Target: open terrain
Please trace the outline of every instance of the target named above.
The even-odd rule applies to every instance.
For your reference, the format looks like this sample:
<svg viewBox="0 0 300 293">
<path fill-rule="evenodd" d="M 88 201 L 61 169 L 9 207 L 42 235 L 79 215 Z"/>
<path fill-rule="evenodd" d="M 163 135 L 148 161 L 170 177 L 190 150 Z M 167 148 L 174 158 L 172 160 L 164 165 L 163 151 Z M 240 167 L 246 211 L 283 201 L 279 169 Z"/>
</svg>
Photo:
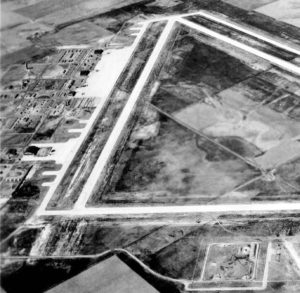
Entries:
<svg viewBox="0 0 300 293">
<path fill-rule="evenodd" d="M 139 280 L 160 293 L 207 292 L 227 292 L 298 293 L 300 289 L 300 255 L 299 220 L 300 200 L 300 32 L 297 26 L 297 6 L 294 1 L 257 0 L 253 1 L 218 0 L 82 1 L 58 1 L 15 0 L 2 2 L 7 17 L 1 21 L 1 37 L 7 41 L 2 43 L 0 110 L 1 140 L 0 165 L 1 266 L 0 283 L 6 292 L 45 292 L 65 281 L 58 290 L 72 286 L 74 279 L 84 276 L 83 283 L 75 285 L 79 291 L 89 285 L 112 288 L 120 263 L 129 273 L 123 279 L 130 293 L 129 283 Z M 99 282 L 95 282 L 87 277 L 90 270 L 94 272 Z M 139 291 L 145 291 L 146 285 L 140 285 Z"/>
</svg>

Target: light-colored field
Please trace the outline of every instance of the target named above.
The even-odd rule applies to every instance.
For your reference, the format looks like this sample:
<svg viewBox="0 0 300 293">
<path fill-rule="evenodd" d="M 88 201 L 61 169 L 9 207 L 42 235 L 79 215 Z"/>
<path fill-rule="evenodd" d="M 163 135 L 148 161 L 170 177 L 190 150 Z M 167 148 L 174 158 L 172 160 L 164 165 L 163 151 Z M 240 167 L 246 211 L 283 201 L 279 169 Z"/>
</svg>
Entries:
<svg viewBox="0 0 300 293">
<path fill-rule="evenodd" d="M 274 18 L 278 20 L 283 21 L 287 23 L 295 26 L 300 27 L 300 2 L 297 0 L 278 0 L 278 1 L 270 3 L 270 4 L 263 6 L 257 9 L 256 11 L 264 14 Z"/>
<path fill-rule="evenodd" d="M 159 292 L 155 289 L 136 273 L 132 270 L 116 256 L 114 256 L 97 264 L 76 276 L 49 290 L 47 293 L 68 293 L 70 292 L 79 293 L 83 292 L 88 293 L 100 292 L 105 293 L 132 293 L 136 292 L 153 293 Z"/>
<path fill-rule="evenodd" d="M 277 0 L 274 0 L 238 0 L 222 0 L 227 3 L 238 7 L 244 9 L 249 10 L 253 10 L 258 8 L 262 6 L 273 2 Z"/>
<path fill-rule="evenodd" d="M 25 17 L 19 15 L 19 14 L 9 11 L 2 10 L 1 13 L 1 23 L 0 21 L 1 27 L 0 25 L 1 30 L 6 29 L 13 26 L 18 26 L 25 23 L 29 21 L 29 19 Z"/>
<path fill-rule="evenodd" d="M 200 103 L 192 105 L 174 114 L 176 118 L 177 118 L 198 130 L 200 130 L 206 134 L 215 137 L 236 136 L 244 138 L 247 141 L 255 145 L 262 150 L 265 151 L 277 146 L 282 142 L 297 136 L 300 135 L 300 124 L 294 121 L 285 120 L 282 115 L 264 107 L 248 115 L 246 119 L 244 119 L 244 113 L 231 107 L 224 103 L 221 103 L 215 100 L 212 104 L 208 104 Z"/>
<path fill-rule="evenodd" d="M 300 142 L 296 140 L 284 140 L 276 146 L 275 147 L 271 149 L 263 155 L 255 159 L 255 160 L 262 168 L 266 170 L 269 169 L 273 169 L 300 156 Z"/>
</svg>

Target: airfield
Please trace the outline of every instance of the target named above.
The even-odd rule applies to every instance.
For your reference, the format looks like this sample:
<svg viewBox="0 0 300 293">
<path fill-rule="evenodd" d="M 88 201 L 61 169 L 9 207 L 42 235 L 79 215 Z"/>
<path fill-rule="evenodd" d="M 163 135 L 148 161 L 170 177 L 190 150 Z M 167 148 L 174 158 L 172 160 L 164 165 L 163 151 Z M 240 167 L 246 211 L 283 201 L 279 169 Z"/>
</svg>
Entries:
<svg viewBox="0 0 300 293">
<path fill-rule="evenodd" d="M 1 245 L 1 285 L 8 293 L 20 291 L 43 292 L 72 286 L 72 278 L 87 272 L 84 282 L 88 284 L 88 270 L 103 276 L 102 283 L 107 285 L 122 262 L 126 264 L 128 277 L 134 275 L 158 292 L 227 292 L 298 293 L 300 277 L 300 176 L 300 48 L 299 33 L 296 28 L 251 11 L 247 12 L 227 4 L 233 0 L 211 2 L 203 0 L 200 8 L 191 9 L 176 0 L 167 14 L 155 3 L 130 5 L 84 23 L 83 30 L 104 21 L 113 28 L 96 47 L 83 44 L 58 46 L 51 54 L 24 64 L 15 64 L 8 69 L 6 80 L 14 78 L 1 93 L 1 110 L 4 114 L 1 177 L 5 193 L 1 198 L 1 215 L 5 223 Z M 35 14 L 33 7 L 45 6 L 39 3 L 16 11 L 27 18 L 43 19 Z M 117 266 L 102 267 L 112 257 Z M 50 12 L 50 19 L 54 20 L 51 6 L 44 10 Z M 266 8 L 282 4 L 269 2 Z M 74 25 L 81 28 L 80 21 Z"/>
<path fill-rule="evenodd" d="M 263 142 L 248 141 L 269 153 L 256 159 L 248 155 L 242 155 L 216 139 L 215 130 L 199 131 L 215 121 L 188 121 L 185 117 L 197 117 L 203 115 L 202 111 L 210 111 L 208 107 L 202 109 L 198 106 L 198 113 L 185 114 L 189 107 L 181 111 L 177 110 L 173 112 L 156 102 L 155 92 L 144 92 L 153 83 L 155 90 L 159 92 L 157 79 L 163 63 L 167 61 L 166 51 L 174 43 L 173 38 L 180 33 L 181 28 L 200 34 L 203 39 L 207 38 L 218 46 L 224 44 L 223 50 L 235 50 L 237 55 L 245 61 L 254 73 L 265 71 L 271 74 L 283 74 L 285 79 L 285 88 L 297 85 L 300 69 L 295 61 L 300 54 L 299 48 L 295 45 L 269 36 L 250 27 L 233 22 L 211 13 L 201 11 L 195 13 L 172 16 L 140 23 L 132 29 L 135 39 L 131 46 L 125 49 L 108 51 L 97 65 L 98 70 L 88 80 L 88 87 L 83 89 L 81 95 L 91 95 L 90 92 L 101 92 L 98 105 L 77 139 L 63 144 L 61 148 L 73 150 L 66 155 L 57 158 L 58 163 L 62 163 L 62 169 L 50 173 L 56 175 L 55 181 L 50 184 L 47 194 L 36 212 L 36 216 L 57 215 L 131 215 L 139 214 L 180 213 L 236 211 L 272 211 L 299 210 L 300 206 L 296 198 L 291 202 L 285 202 L 285 197 L 277 193 L 278 201 L 262 202 L 236 203 L 236 199 L 240 194 L 244 201 L 245 196 L 238 192 L 247 185 L 262 179 L 272 181 L 277 167 L 296 159 L 300 149 L 298 139 L 300 130 L 297 120 L 293 123 L 292 130 L 285 121 L 287 129 L 279 130 L 289 134 L 281 140 L 276 138 L 266 146 Z M 213 200 L 205 201 L 201 205 L 201 198 L 207 197 L 204 190 L 193 200 L 185 200 L 185 204 L 171 204 L 146 201 L 146 205 L 140 204 L 114 206 L 92 203 L 95 189 L 109 177 L 109 171 L 118 149 L 122 149 L 129 138 L 128 133 L 134 126 L 133 120 L 140 108 L 140 99 L 147 99 L 146 94 L 154 101 L 150 107 L 190 130 L 201 137 L 249 166 L 251 174 L 236 186 L 229 187 L 222 195 L 212 190 L 212 197 L 217 196 L 223 198 L 215 204 Z M 99 143 L 98 155 L 88 167 L 83 169 L 85 157 L 78 163 L 78 153 L 100 119 L 109 119 L 108 113 L 111 107 L 115 107 L 114 100 L 118 99 L 125 85 L 127 87 L 115 121 L 108 121 L 105 131 L 105 136 Z M 298 106 L 297 102 L 291 102 L 292 97 L 289 91 L 280 88 L 275 90 L 276 101 L 290 103 L 285 106 L 288 111 L 294 111 Z M 146 62 L 136 65 L 135 61 L 151 30 L 155 29 L 155 33 L 148 45 Z M 263 100 L 237 104 L 249 112 L 268 103 Z M 242 131 L 256 131 L 255 127 L 264 127 L 253 121 L 253 130 L 242 129 L 225 135 L 240 135 L 247 140 Z M 282 190 L 291 189 L 290 194 L 298 189 L 294 182 L 287 181 Z M 132 71 L 135 78 L 129 85 L 122 75 Z M 230 88 L 218 94 L 227 98 Z M 119 58 L 121 62 L 115 62 L 116 66 L 111 68 L 112 61 Z M 233 199 L 235 203 L 225 200 L 234 193 Z M 235 100 L 231 100 L 228 106 L 235 107 Z M 35 158 L 25 156 L 22 160 L 31 160 Z M 252 78 L 250 70 L 244 77 Z M 206 92 L 215 91 L 208 86 Z M 218 32 L 225 29 L 228 35 Z M 106 68 L 110 70 L 110 75 L 105 73 Z M 269 163 L 276 158 L 280 161 Z M 57 144 L 57 152 L 59 155 L 59 144 Z M 148 205 L 155 204 L 154 209 Z M 232 127 L 225 124 L 221 127 Z M 119 93 L 114 88 L 120 88 Z M 55 144 L 48 145 L 55 148 Z M 65 189 L 63 193 L 60 185 Z M 69 175 L 74 174 L 72 179 Z"/>
</svg>

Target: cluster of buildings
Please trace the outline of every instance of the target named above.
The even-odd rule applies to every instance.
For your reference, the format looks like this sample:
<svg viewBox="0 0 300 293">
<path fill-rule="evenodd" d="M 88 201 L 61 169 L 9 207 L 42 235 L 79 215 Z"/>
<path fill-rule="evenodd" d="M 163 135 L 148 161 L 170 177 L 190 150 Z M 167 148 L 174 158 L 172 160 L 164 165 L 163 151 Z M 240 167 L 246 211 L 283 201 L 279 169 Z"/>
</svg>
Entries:
<svg viewBox="0 0 300 293">
<path fill-rule="evenodd" d="M 59 48 L 55 54 L 34 62 L 20 65 L 12 65 L 2 77 L 2 87 L 0 91 L 0 111 L 1 137 L 0 170 L 0 189 L 6 191 L 2 195 L 7 199 L 0 202 L 5 202 L 9 199 L 9 195 L 24 178 L 30 165 L 21 161 L 22 156 L 28 154 L 33 155 L 31 145 L 35 140 L 51 139 L 57 127 L 64 124 L 67 119 L 82 119 L 91 114 L 96 105 L 93 97 L 81 98 L 76 97 L 76 90 L 85 86 L 87 79 L 101 58 L 103 50 L 98 48 L 82 47 L 74 48 Z M 41 148 L 34 155 L 39 156 L 48 156 L 52 151 L 47 148 Z M 23 72 L 23 77 L 17 80 L 15 72 Z M 19 172 L 11 172 L 15 169 L 23 171 Z"/>
</svg>

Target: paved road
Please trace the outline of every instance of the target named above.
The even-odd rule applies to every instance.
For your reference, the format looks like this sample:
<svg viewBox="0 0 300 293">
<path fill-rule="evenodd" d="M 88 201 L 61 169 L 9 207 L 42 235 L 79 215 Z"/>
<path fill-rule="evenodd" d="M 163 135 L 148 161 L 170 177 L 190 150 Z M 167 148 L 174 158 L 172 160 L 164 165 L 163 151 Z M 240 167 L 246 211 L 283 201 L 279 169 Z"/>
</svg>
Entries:
<svg viewBox="0 0 300 293">
<path fill-rule="evenodd" d="M 300 210 L 300 203 L 275 202 L 277 203 L 244 204 L 240 204 L 198 205 L 183 205 L 143 206 L 119 207 L 82 208 L 81 207 L 70 210 L 66 210 L 44 211 L 40 214 L 45 215 L 55 215 L 76 216 L 115 215 L 130 215 L 134 216 L 146 214 L 151 215 L 163 214 L 190 213 L 225 212 L 256 212 L 293 211 Z"/>
</svg>

